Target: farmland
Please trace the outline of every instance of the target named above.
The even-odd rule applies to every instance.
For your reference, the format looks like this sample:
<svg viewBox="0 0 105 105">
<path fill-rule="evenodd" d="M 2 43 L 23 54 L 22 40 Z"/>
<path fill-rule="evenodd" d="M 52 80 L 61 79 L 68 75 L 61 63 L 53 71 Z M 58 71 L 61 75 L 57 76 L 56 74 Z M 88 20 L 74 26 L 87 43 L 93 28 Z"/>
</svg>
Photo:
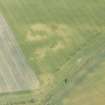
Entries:
<svg viewBox="0 0 105 105">
<path fill-rule="evenodd" d="M 40 83 L 40 85 L 37 90 L 33 90 L 29 92 L 26 91 L 0 95 L 0 102 L 4 104 L 9 103 L 13 103 L 13 105 L 22 105 L 20 104 L 27 105 L 105 105 L 105 90 L 104 92 L 105 84 L 105 70 L 104 72 L 105 66 L 105 7 L 105 0 L 58 0 L 20 0 L 22 1 L 16 0 L 0 0 L 0 13 L 5 19 L 12 31 L 25 57 L 27 62 L 35 73 Z M 1 42 L 0 40 L 0 45 L 5 44 L 5 41 Z M 7 98 L 7 102 L 4 102 L 5 98 Z M 21 69 L 23 71 L 27 74 L 27 70 L 25 71 Z M 1 49 L 0 52 L 5 53 Z M 20 69 L 21 67 L 19 64 L 18 66 Z M 6 37 L 6 41 L 7 39 L 10 37 Z M 23 82 L 26 84 L 28 82 Z M 1 27 L 0 32 L 1 34 Z M 13 44 L 13 42 L 10 43 Z"/>
<path fill-rule="evenodd" d="M 1 15 L 0 20 L 0 93 L 2 93 L 7 92 L 5 93 L 12 92 L 21 91 L 25 90 L 24 91 L 32 89 L 36 89 L 35 88 L 38 84 L 38 79 L 37 81 L 34 71 L 33 73 L 30 67 L 29 67 L 25 61 L 24 57 L 15 39 L 13 34 L 9 28 L 6 22 L 5 21 L 5 20 Z"/>
</svg>

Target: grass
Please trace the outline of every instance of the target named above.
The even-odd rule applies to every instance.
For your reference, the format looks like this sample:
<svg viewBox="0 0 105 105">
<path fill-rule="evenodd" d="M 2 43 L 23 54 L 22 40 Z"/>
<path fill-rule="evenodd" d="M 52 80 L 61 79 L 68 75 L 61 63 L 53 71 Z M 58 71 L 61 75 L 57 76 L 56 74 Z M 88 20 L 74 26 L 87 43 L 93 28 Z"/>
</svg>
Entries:
<svg viewBox="0 0 105 105">
<path fill-rule="evenodd" d="M 104 87 L 103 83 L 105 82 L 104 73 L 104 65 L 103 63 L 105 59 L 104 51 L 105 37 L 105 15 L 104 13 L 105 9 L 104 5 L 105 1 L 97 0 L 58 0 L 37 0 L 39 1 L 33 0 L 20 0 L 22 1 L 14 0 L 0 0 L 0 10 L 1 14 L 5 17 L 8 23 L 15 34 L 18 41 L 28 62 L 32 67 L 37 74 L 41 83 L 40 89 L 36 91 L 29 95 L 29 97 L 35 97 L 37 101 L 36 100 L 36 105 L 91 105 L 89 104 L 98 105 L 105 105 L 104 98 L 105 93 L 104 91 Z M 22 98 L 19 96 L 20 98 L 14 100 L 18 101 Z M 65 79 L 67 80 L 65 83 Z"/>
</svg>

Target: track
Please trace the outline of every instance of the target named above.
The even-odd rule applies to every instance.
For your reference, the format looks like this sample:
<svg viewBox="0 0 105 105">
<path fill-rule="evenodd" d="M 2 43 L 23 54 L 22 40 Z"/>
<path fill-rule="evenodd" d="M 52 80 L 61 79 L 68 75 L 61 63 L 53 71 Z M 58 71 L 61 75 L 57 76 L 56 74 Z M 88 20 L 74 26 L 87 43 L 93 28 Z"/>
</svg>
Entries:
<svg viewBox="0 0 105 105">
<path fill-rule="evenodd" d="M 62 67 L 61 65 L 60 71 L 58 71 L 57 76 L 58 74 L 59 73 L 63 75 L 60 75 L 60 80 L 59 84 L 56 84 L 60 86 L 54 91 L 54 93 L 53 91 L 49 98 L 48 99 L 47 103 L 48 105 L 52 105 L 56 103 L 57 103 L 61 102 L 59 101 L 64 99 L 63 98 L 67 96 L 68 93 L 72 94 L 74 89 L 79 86 L 85 86 L 82 84 L 84 84 L 88 86 L 89 85 L 91 87 L 89 83 L 90 81 L 87 80 L 89 79 L 88 75 L 97 73 L 99 71 L 95 68 L 98 68 L 99 64 L 100 64 L 105 61 L 105 45 L 103 40 L 102 42 L 102 37 L 99 38 L 99 37 L 95 39 L 101 39 L 101 42 L 94 42 L 95 45 L 90 46 L 86 48 L 84 48 L 77 53 L 73 58 L 74 59 L 68 60 Z M 64 79 L 67 78 L 68 80 L 68 82 L 65 86 L 64 83 Z M 78 60 L 79 58 L 83 58 L 81 62 L 79 64 Z M 87 83 L 85 84 L 84 81 L 88 81 Z M 89 51 L 88 53 L 89 49 L 91 49 L 90 52 Z M 99 81 L 95 78 L 97 81 L 97 82 Z M 67 67 L 68 65 L 69 67 L 69 68 Z M 63 79 L 61 78 L 64 77 Z M 94 83 L 95 85 L 95 80 Z M 57 94 L 52 94 L 55 93 Z M 44 104 L 46 105 L 46 103 Z M 99 46 L 101 47 L 98 47 Z"/>
</svg>

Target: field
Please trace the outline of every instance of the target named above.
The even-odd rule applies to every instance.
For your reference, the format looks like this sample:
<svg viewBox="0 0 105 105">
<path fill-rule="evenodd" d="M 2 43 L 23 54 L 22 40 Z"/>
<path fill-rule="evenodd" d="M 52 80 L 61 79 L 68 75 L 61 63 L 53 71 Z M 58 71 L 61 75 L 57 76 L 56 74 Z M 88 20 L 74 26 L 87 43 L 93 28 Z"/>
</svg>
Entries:
<svg viewBox="0 0 105 105">
<path fill-rule="evenodd" d="M 0 93 L 5 93 L 12 92 L 23 91 L 35 89 L 35 88 L 38 87 L 38 83 L 39 84 L 35 74 L 31 69 L 26 62 L 24 57 L 15 39 L 13 34 L 9 28 L 4 18 L 1 15 L 0 20 Z"/>
<path fill-rule="evenodd" d="M 28 64 L 32 67 L 32 69 L 35 73 L 40 83 L 40 85 L 37 90 L 35 90 L 28 92 L 18 92 L 10 94 L 1 94 L 0 102 L 4 105 L 9 105 L 9 103 L 15 105 L 104 105 L 105 103 L 105 75 L 105 42 L 105 0 L 20 0 L 22 1 L 16 0 L 0 0 L 0 12 L 1 16 L 3 16 L 13 32 L 18 43 L 21 48 L 26 59 Z M 6 42 L 2 41 L 4 42 L 0 42 L 0 45 Z M 6 97 L 7 101 L 5 103 L 4 101 Z"/>
</svg>

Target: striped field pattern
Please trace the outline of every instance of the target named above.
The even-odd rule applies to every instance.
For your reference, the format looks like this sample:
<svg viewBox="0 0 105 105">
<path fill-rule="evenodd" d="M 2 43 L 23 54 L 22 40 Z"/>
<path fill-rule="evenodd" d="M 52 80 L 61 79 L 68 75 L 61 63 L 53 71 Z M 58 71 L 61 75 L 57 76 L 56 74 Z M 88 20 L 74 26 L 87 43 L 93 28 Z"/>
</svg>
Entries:
<svg viewBox="0 0 105 105">
<path fill-rule="evenodd" d="M 26 62 L 21 50 L 20 49 L 17 43 L 13 34 L 10 29 L 5 20 L 1 15 L 0 17 L 0 93 L 9 92 L 24 91 L 34 89 L 38 86 L 38 81 L 35 75 L 35 73 L 34 73 Z"/>
</svg>

